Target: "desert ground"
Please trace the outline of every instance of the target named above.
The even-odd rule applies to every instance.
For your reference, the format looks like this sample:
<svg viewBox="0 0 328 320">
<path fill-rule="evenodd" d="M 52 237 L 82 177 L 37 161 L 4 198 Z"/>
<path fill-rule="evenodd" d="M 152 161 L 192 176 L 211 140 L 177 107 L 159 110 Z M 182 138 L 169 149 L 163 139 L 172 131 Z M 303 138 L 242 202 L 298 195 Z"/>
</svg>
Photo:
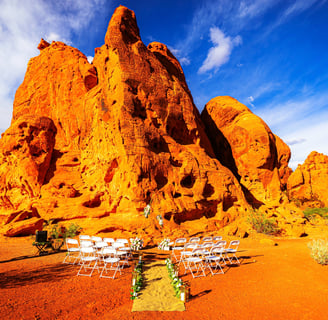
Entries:
<svg viewBox="0 0 328 320">
<path fill-rule="evenodd" d="M 233 319 L 244 320 L 287 319 L 291 320 L 310 319 L 328 319 L 328 266 L 321 266 L 312 259 L 307 245 L 313 237 L 308 236 L 300 239 L 273 239 L 276 245 L 256 239 L 242 239 L 238 255 L 242 264 L 224 268 L 224 274 L 193 279 L 188 274 L 181 279 L 191 281 L 191 298 L 186 304 L 186 312 L 159 312 L 153 311 L 131 312 L 133 301 L 130 300 L 131 276 L 131 268 L 126 268 L 124 273 L 113 280 L 100 278 L 96 271 L 91 278 L 76 276 L 79 266 L 62 263 L 66 252 L 57 253 L 41 256 L 36 255 L 36 249 L 32 245 L 33 240 L 29 237 L 0 239 L 0 319 L 157 319 Z M 150 249 L 161 257 L 164 253 L 156 248 L 145 249 L 145 260 Z"/>
</svg>

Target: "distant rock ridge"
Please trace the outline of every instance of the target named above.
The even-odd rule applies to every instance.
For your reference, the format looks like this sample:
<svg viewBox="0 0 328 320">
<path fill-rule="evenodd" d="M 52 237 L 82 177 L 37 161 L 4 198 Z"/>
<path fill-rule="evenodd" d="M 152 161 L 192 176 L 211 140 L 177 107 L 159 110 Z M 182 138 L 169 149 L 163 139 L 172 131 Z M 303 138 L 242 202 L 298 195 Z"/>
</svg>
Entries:
<svg viewBox="0 0 328 320">
<path fill-rule="evenodd" d="M 84 227 L 84 232 L 137 235 L 153 242 L 163 237 L 216 231 L 223 228 L 234 235 L 245 236 L 251 232 L 247 217 L 255 208 L 275 214 L 282 228 L 291 218 L 296 209 L 289 202 L 286 190 L 295 197 L 301 195 L 296 190 L 288 163 L 290 156 L 290 149 L 281 139 L 272 133 L 268 126 L 245 106 L 231 97 L 218 97 L 211 100 L 200 115 L 195 105 L 180 64 L 165 45 L 157 42 L 145 46 L 141 40 L 134 12 L 120 5 L 115 11 L 109 23 L 103 46 L 96 48 L 92 65 L 80 51 L 61 42 L 47 43 L 43 38 L 38 46 L 40 54 L 30 60 L 23 83 L 16 92 L 12 123 L 0 140 L 0 216 L 2 223 L 0 233 L 10 236 L 25 235 L 40 229 L 44 219 L 67 225 L 74 221 Z M 152 210 L 149 219 L 144 218 L 143 209 L 150 202 Z M 163 229 L 158 223 L 156 215 L 161 215 L 164 221 Z M 303 224 L 305 219 L 299 219 L 295 224 Z M 285 211 L 276 208 L 287 205 Z"/>
</svg>

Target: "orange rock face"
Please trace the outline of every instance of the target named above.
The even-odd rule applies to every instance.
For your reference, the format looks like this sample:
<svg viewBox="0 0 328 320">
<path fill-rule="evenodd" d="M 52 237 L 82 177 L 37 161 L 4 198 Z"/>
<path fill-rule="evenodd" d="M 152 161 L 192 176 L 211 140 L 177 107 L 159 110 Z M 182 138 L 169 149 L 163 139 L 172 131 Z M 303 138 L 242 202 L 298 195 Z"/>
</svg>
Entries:
<svg viewBox="0 0 328 320">
<path fill-rule="evenodd" d="M 307 158 L 303 164 L 298 166 L 296 170 L 289 176 L 287 187 L 289 198 L 306 206 L 328 206 L 328 190 L 327 186 L 328 182 L 328 156 L 317 152 L 313 151 Z"/>
<path fill-rule="evenodd" d="M 31 199 L 39 197 L 41 186 L 43 185 L 45 177 L 49 167 L 55 142 L 56 128 L 52 120 L 45 117 L 40 118 L 26 115 L 21 117 L 11 125 L 11 126 L 2 136 L 0 143 L 0 178 L 1 210 L 12 209 L 18 209 L 22 206 L 24 208 L 30 203 Z"/>
<path fill-rule="evenodd" d="M 59 42 L 48 43 L 42 39 L 39 45 L 40 54 L 30 60 L 24 80 L 16 93 L 11 127 L 4 133 L 0 141 L 0 233 L 10 236 L 25 235 L 41 228 L 44 220 L 53 220 L 67 227 L 71 222 L 78 223 L 87 234 L 109 233 L 113 236 L 140 236 L 147 242 L 155 242 L 166 236 L 175 237 L 202 232 L 213 232 L 228 225 L 231 235 L 247 236 L 249 225 L 246 218 L 251 206 L 262 206 L 265 214 L 272 210 L 281 223 L 294 223 L 292 215 L 294 207 L 280 212 L 278 206 L 288 201 L 283 193 L 291 170 L 287 167 L 291 151 L 279 137 L 275 136 L 262 120 L 233 98 L 219 97 L 209 101 L 201 117 L 194 104 L 180 64 L 164 44 L 153 42 L 146 47 L 141 40 L 134 13 L 123 6 L 117 8 L 109 24 L 104 45 L 96 49 L 92 64 L 76 49 Z M 144 207 L 151 203 L 151 215 L 147 220 L 143 213 Z M 157 215 L 163 216 L 164 226 L 159 226 Z"/>
<path fill-rule="evenodd" d="M 283 203 L 286 199 L 281 191 L 285 188 L 286 182 L 290 172 L 288 166 L 288 162 L 290 158 L 290 149 L 281 139 L 274 135 L 264 121 L 250 111 L 247 107 L 231 97 L 217 97 L 208 102 L 202 113 L 202 117 L 203 121 L 206 125 L 208 135 L 212 142 L 217 158 L 235 174 L 243 188 L 249 202 L 256 206 L 262 204 L 269 202 Z"/>
<path fill-rule="evenodd" d="M 165 45 L 158 43 L 150 43 L 147 48 L 141 41 L 134 13 L 126 8 L 118 7 L 110 21 L 103 46 L 95 50 L 93 65 L 88 64 L 85 56 L 77 50 L 59 42 L 54 42 L 50 45 L 41 40 L 39 47 L 41 54 L 31 60 L 23 83 L 17 91 L 14 104 L 13 125 L 24 113 L 33 116 L 41 114 L 52 119 L 57 131 L 53 153 L 43 183 L 36 185 L 38 193 L 29 194 L 25 202 L 18 198 L 12 210 L 23 207 L 29 200 L 42 219 L 54 219 L 58 221 L 78 221 L 85 229 L 100 232 L 126 231 L 144 234 L 160 234 L 163 230 L 169 233 L 184 222 L 201 218 L 214 219 L 222 226 L 232 221 L 246 210 L 247 204 L 240 186 L 233 174 L 216 159 L 199 114 L 186 83 L 181 66 Z M 151 201 L 152 213 L 149 219 L 143 218 L 143 208 Z M 164 229 L 159 228 L 155 215 L 163 215 Z"/>
</svg>

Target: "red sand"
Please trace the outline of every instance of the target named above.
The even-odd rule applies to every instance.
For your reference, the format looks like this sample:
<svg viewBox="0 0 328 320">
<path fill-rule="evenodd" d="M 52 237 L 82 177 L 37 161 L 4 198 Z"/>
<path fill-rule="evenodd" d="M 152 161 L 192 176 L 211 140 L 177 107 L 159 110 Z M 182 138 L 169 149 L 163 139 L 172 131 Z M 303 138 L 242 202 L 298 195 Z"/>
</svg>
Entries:
<svg viewBox="0 0 328 320">
<path fill-rule="evenodd" d="M 61 263 L 65 255 L 65 252 L 43 256 L 32 256 L 35 252 L 31 238 L 2 239 L 0 241 L 1 248 L 0 257 L 0 319 L 153 319 L 236 319 L 240 320 L 289 319 L 328 319 L 328 267 L 317 264 L 311 257 L 307 244 L 311 239 L 306 238 L 295 240 L 277 240 L 278 246 L 261 245 L 259 241 L 247 239 L 241 241 L 240 254 L 242 262 L 240 266 L 225 269 L 226 274 L 193 279 L 189 275 L 183 279 L 191 280 L 192 299 L 187 303 L 185 312 L 131 312 L 132 302 L 130 298 L 131 268 L 115 280 L 99 278 L 97 272 L 91 277 L 76 277 L 78 267 Z"/>
</svg>

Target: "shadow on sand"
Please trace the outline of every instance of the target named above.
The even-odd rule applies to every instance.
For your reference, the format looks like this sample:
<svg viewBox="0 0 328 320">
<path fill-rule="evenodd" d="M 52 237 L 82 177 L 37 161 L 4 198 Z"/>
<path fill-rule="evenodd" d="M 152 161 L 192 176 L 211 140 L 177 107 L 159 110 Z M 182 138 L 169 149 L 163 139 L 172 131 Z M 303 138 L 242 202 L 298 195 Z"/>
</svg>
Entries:
<svg viewBox="0 0 328 320">
<path fill-rule="evenodd" d="M 76 273 L 76 266 L 67 264 L 57 263 L 57 264 L 45 266 L 41 268 L 36 269 L 27 271 L 16 270 L 12 270 L 7 272 L 0 273 L 0 288 L 12 288 L 39 283 L 54 282 L 58 281 L 64 278 L 72 277 L 72 275 Z"/>
</svg>

